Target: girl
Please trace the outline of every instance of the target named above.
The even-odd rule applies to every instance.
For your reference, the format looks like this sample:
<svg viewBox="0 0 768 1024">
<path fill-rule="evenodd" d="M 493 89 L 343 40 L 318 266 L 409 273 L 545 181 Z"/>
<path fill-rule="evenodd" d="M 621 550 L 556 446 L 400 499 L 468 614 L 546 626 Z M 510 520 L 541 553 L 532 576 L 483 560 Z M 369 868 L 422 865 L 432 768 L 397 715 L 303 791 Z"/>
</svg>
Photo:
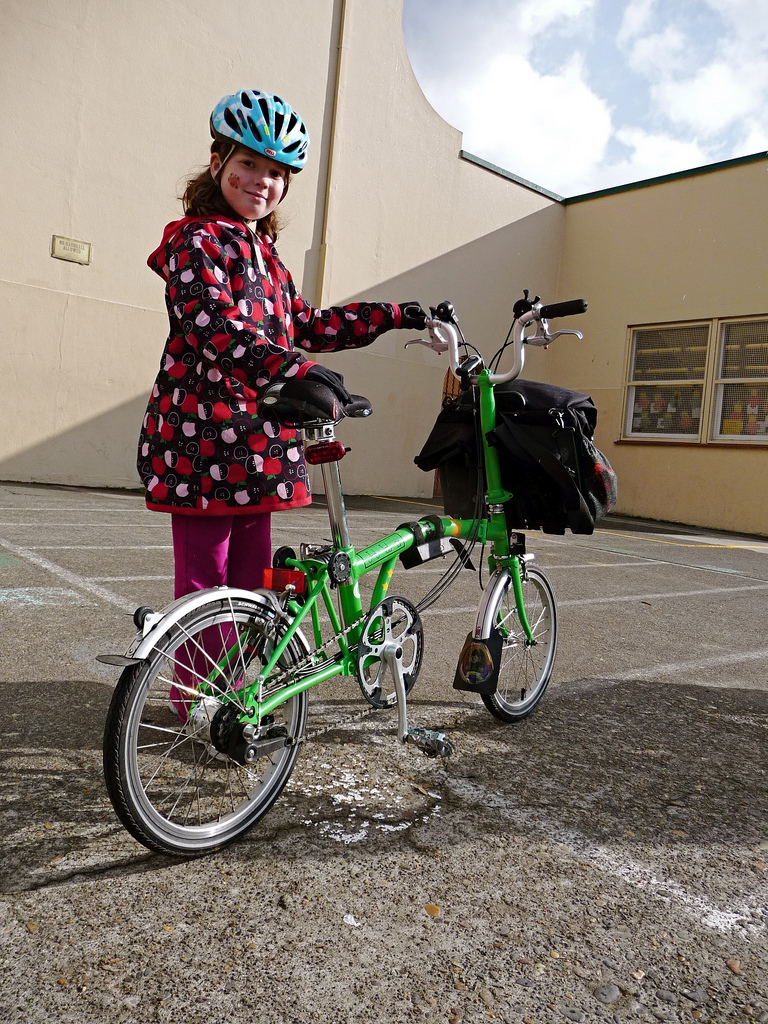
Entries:
<svg viewBox="0 0 768 1024">
<path fill-rule="evenodd" d="M 223 98 L 211 113 L 210 128 L 213 139 L 209 168 L 189 181 L 183 196 L 184 218 L 167 225 L 161 243 L 148 259 L 149 266 L 165 280 L 170 331 L 142 426 L 137 464 L 149 508 L 172 514 L 176 597 L 217 585 L 256 589 L 271 558 L 270 512 L 309 505 L 311 498 L 301 442 L 296 431 L 257 417 L 257 392 L 275 376 L 317 379 L 346 395 L 340 378 L 295 349 L 320 352 L 365 346 L 391 328 L 421 329 L 426 315 L 418 304 L 356 303 L 325 310 L 314 309 L 301 297 L 274 246 L 277 230 L 276 208 L 287 193 L 291 175 L 305 166 L 309 137 L 300 116 L 280 97 L 256 90 L 245 90 Z M 171 687 L 171 704 L 181 719 L 186 720 L 187 703 L 176 687 Z"/>
</svg>

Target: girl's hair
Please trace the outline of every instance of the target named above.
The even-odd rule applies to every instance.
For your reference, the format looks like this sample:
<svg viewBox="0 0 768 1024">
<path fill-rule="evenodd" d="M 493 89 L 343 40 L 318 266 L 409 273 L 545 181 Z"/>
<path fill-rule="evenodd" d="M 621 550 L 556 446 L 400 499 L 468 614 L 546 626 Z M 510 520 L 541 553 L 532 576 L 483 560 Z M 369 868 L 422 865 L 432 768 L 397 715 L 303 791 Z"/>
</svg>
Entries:
<svg viewBox="0 0 768 1024">
<path fill-rule="evenodd" d="M 185 215 L 196 217 L 207 217 L 224 216 L 230 219 L 239 220 L 243 219 L 232 208 L 223 195 L 219 182 L 213 178 L 208 166 L 203 171 L 188 179 L 181 198 Z M 277 239 L 280 227 L 280 220 L 277 215 L 277 211 L 273 211 L 266 217 L 257 222 L 255 229 L 258 233 L 270 236 L 273 241 Z M 216 139 L 211 145 L 211 153 L 227 159 L 232 145 L 230 141 Z M 290 171 L 287 171 L 283 197 L 287 192 L 290 180 Z"/>
</svg>

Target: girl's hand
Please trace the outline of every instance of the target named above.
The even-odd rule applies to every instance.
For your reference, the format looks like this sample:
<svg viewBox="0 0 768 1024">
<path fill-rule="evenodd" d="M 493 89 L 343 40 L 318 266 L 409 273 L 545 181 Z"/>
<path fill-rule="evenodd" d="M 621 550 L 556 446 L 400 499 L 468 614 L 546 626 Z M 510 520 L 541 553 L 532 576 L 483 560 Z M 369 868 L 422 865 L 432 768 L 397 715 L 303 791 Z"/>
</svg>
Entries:
<svg viewBox="0 0 768 1024">
<path fill-rule="evenodd" d="M 304 375 L 304 379 L 323 384 L 332 391 L 343 406 L 347 405 L 351 400 L 351 396 L 345 387 L 343 377 L 339 374 L 329 369 L 321 364 L 313 364 Z"/>
<path fill-rule="evenodd" d="M 400 328 L 405 329 L 421 330 L 425 327 L 427 314 L 425 312 L 417 301 L 410 301 L 399 305 L 401 315 Z"/>
</svg>

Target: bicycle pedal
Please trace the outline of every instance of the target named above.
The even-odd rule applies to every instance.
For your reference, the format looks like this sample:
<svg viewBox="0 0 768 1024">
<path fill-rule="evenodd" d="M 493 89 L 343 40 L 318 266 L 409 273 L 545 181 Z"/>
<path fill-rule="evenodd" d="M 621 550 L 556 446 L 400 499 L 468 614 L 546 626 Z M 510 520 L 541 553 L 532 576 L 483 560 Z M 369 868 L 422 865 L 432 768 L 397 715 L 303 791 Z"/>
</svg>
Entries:
<svg viewBox="0 0 768 1024">
<path fill-rule="evenodd" d="M 440 757 L 445 758 L 450 757 L 455 751 L 455 746 L 445 733 L 420 727 L 410 727 L 407 735 L 408 741 L 414 744 L 429 757 Z"/>
</svg>

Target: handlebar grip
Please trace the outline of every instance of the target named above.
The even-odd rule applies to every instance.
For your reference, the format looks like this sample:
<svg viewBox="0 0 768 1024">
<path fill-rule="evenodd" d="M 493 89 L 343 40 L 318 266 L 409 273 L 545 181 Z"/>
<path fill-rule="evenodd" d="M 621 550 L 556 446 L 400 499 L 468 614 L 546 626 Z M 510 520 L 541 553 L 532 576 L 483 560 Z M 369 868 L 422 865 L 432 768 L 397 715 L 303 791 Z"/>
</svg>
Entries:
<svg viewBox="0 0 768 1024">
<path fill-rule="evenodd" d="M 588 307 L 588 303 L 582 299 L 576 299 L 556 303 L 552 303 L 542 306 L 540 310 L 540 315 L 542 319 L 547 319 L 570 316 L 585 313 Z"/>
</svg>

